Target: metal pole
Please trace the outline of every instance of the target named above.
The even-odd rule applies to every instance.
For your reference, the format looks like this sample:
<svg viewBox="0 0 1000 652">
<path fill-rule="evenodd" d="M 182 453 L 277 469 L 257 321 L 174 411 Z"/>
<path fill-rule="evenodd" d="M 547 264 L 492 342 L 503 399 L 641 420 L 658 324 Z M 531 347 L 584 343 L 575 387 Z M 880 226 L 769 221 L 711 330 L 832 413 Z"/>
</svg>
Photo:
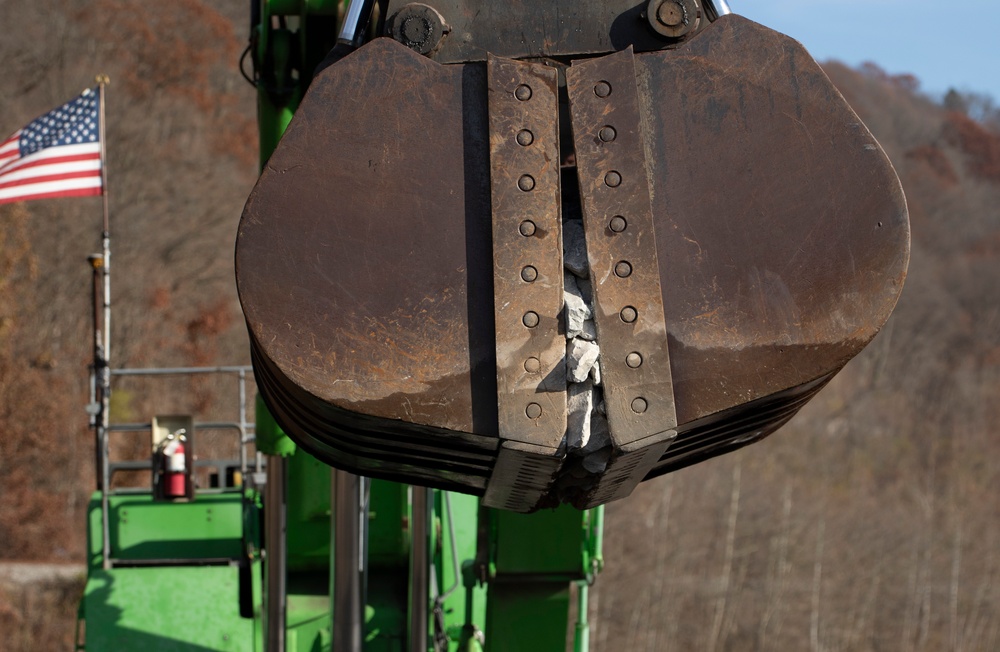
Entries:
<svg viewBox="0 0 1000 652">
<path fill-rule="evenodd" d="M 239 389 L 239 415 L 240 437 L 239 452 L 241 480 L 241 485 L 245 487 L 245 479 L 248 467 L 246 450 L 247 442 L 246 432 L 247 428 L 246 411 L 246 374 L 245 370 L 241 369 L 238 375 Z"/>
<path fill-rule="evenodd" d="M 428 647 L 428 613 L 429 579 L 429 523 L 430 519 L 429 502 L 429 489 L 412 485 L 411 489 L 410 544 L 410 579 L 409 648 L 410 652 L 426 652 Z"/>
<path fill-rule="evenodd" d="M 102 553 L 103 569 L 108 570 L 111 566 L 109 508 L 110 479 L 108 434 L 109 430 L 111 385 L 110 380 L 110 331 L 111 327 L 110 300 L 110 254 L 108 186 L 107 179 L 105 100 L 106 87 L 110 81 L 106 75 L 99 75 L 96 79 L 98 87 L 99 120 L 98 120 L 103 206 L 101 275 L 103 288 L 102 297 L 103 310 L 101 351 L 100 360 L 95 362 L 100 370 L 101 394 L 98 442 L 101 460 L 102 520 Z"/>
<path fill-rule="evenodd" d="M 362 534 L 360 524 L 360 515 L 363 496 L 361 477 L 342 471 L 332 470 L 333 540 L 332 550 L 333 558 L 333 649 L 337 652 L 361 652 L 363 621 L 362 580 L 363 561 L 362 556 Z"/>
<path fill-rule="evenodd" d="M 576 582 L 578 602 L 577 620 L 575 629 L 574 652 L 588 652 L 589 648 L 589 638 L 590 630 L 588 618 L 588 597 L 589 587 L 586 582 Z"/>
<path fill-rule="evenodd" d="M 713 22 L 721 16 L 733 13 L 729 6 L 727 0 L 705 0 L 705 8 L 708 19 Z"/>
<path fill-rule="evenodd" d="M 338 42 L 356 48 L 363 44 L 368 24 L 375 4 L 375 0 L 351 0 L 343 20 Z"/>
<path fill-rule="evenodd" d="M 287 460 L 280 456 L 267 456 L 267 478 L 264 497 L 265 523 L 265 548 L 267 569 L 265 637 L 267 652 L 285 652 L 287 585 L 287 549 L 286 528 L 287 524 L 286 485 Z"/>
</svg>

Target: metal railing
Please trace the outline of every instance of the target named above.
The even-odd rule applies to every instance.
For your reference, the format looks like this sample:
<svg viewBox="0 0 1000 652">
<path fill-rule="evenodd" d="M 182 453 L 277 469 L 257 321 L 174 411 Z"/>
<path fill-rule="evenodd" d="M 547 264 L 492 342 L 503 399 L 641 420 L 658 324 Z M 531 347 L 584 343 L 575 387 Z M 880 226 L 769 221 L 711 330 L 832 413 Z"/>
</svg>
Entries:
<svg viewBox="0 0 1000 652">
<path fill-rule="evenodd" d="M 97 442 L 99 488 L 101 493 L 102 543 L 103 568 L 110 569 L 114 564 L 110 547 L 110 496 L 119 493 L 135 493 L 128 490 L 113 491 L 111 487 L 112 474 L 117 471 L 152 470 L 152 460 L 127 460 L 112 462 L 110 458 L 110 434 L 115 433 L 151 432 L 152 422 L 111 423 L 109 412 L 110 385 L 113 378 L 134 377 L 196 376 L 211 375 L 235 375 L 237 379 L 237 400 L 238 418 L 234 421 L 207 421 L 194 424 L 196 431 L 219 431 L 236 433 L 238 440 L 238 460 L 210 459 L 192 462 L 192 468 L 214 467 L 220 474 L 220 485 L 226 484 L 222 474 L 228 462 L 238 462 L 242 478 L 246 478 L 249 467 L 248 447 L 256 442 L 254 422 L 247 417 L 248 402 L 247 397 L 248 373 L 252 381 L 252 367 L 246 366 L 100 369 L 96 364 L 91 373 L 91 388 L 97 388 L 99 381 L 103 388 L 101 402 L 94 400 L 96 392 L 92 389 L 92 401 L 87 411 L 92 415 L 91 424 L 95 429 Z M 253 468 L 255 473 L 261 472 L 262 460 L 260 453 L 254 455 Z M 104 379 L 98 378 L 101 373 L 107 374 Z"/>
</svg>

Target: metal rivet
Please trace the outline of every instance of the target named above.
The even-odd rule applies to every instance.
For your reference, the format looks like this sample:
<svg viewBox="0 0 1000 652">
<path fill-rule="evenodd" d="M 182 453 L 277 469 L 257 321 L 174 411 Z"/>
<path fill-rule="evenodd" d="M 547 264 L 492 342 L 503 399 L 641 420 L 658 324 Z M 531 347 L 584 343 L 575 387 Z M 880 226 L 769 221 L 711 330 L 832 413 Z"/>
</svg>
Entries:
<svg viewBox="0 0 1000 652">
<path fill-rule="evenodd" d="M 613 188 L 618 186 L 622 183 L 622 178 L 620 174 L 616 171 L 609 171 L 605 176 L 605 181 L 606 185 Z"/>
<path fill-rule="evenodd" d="M 529 328 L 533 328 L 537 326 L 539 322 L 539 316 L 534 311 L 530 311 L 525 313 L 522 319 L 523 325 Z"/>
<path fill-rule="evenodd" d="M 533 190 L 535 186 L 535 181 L 533 177 L 529 175 L 522 175 L 518 181 L 518 188 L 525 192 Z"/>
<path fill-rule="evenodd" d="M 626 323 L 634 323 L 638 317 L 637 310 L 631 306 L 627 306 L 621 310 L 620 315 L 621 320 Z"/>
<path fill-rule="evenodd" d="M 520 275 L 523 281 L 528 282 L 532 282 L 536 280 L 538 275 L 536 268 L 529 265 L 524 267 L 521 271 Z"/>
<path fill-rule="evenodd" d="M 540 417 L 542 413 L 542 409 L 540 405 L 536 403 L 529 403 L 526 408 L 525 412 L 527 417 L 530 419 L 536 419 Z"/>
<path fill-rule="evenodd" d="M 525 129 L 518 132 L 516 136 L 516 141 L 519 145 L 524 146 L 528 146 L 532 144 L 533 140 L 533 133 L 529 130 Z"/>
<path fill-rule="evenodd" d="M 616 136 L 616 131 L 613 127 L 609 126 L 605 126 L 600 130 L 599 135 L 600 140 L 604 142 L 611 142 L 615 140 Z"/>
<path fill-rule="evenodd" d="M 611 93 L 612 89 L 610 84 L 606 81 L 600 81 L 595 85 L 594 90 L 595 94 L 599 97 L 604 98 L 608 97 Z"/>
<path fill-rule="evenodd" d="M 642 414 L 646 411 L 648 407 L 648 403 L 645 399 L 641 397 L 637 397 L 632 401 L 631 406 L 632 411 L 638 414 Z"/>
<path fill-rule="evenodd" d="M 521 101 L 525 101 L 529 100 L 532 96 L 532 92 L 531 88 L 527 85 L 521 83 L 515 90 L 514 94 L 516 98 Z"/>
<path fill-rule="evenodd" d="M 640 367 L 643 361 L 641 354 L 637 352 L 633 352 L 628 354 L 626 358 L 626 362 L 627 366 L 634 369 Z"/>
<path fill-rule="evenodd" d="M 614 216 L 609 223 L 609 227 L 612 231 L 616 233 L 620 233 L 624 231 L 627 227 L 627 223 L 623 216 Z"/>
<path fill-rule="evenodd" d="M 524 220 L 519 226 L 519 231 L 522 236 L 529 237 L 533 235 L 536 231 L 536 226 L 533 222 L 529 220 Z"/>
<path fill-rule="evenodd" d="M 625 278 L 629 277 L 632 273 L 632 266 L 626 261 L 622 261 L 617 263 L 614 270 L 616 275 L 621 278 Z"/>
<path fill-rule="evenodd" d="M 530 357 L 525 361 L 524 366 L 525 371 L 532 373 L 537 373 L 540 369 L 540 363 L 539 359 L 534 357 Z"/>
</svg>

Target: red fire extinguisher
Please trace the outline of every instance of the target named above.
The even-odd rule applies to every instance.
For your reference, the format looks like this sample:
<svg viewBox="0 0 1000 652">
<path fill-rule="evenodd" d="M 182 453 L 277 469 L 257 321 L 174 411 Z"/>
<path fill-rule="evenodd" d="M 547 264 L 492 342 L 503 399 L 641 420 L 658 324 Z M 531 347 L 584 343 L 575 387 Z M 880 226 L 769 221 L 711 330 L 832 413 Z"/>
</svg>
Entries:
<svg viewBox="0 0 1000 652">
<path fill-rule="evenodd" d="M 186 440 L 181 430 L 169 439 L 163 448 L 164 470 L 163 480 L 164 496 L 170 498 L 181 498 L 187 496 L 186 485 L 186 454 L 184 444 Z"/>
</svg>

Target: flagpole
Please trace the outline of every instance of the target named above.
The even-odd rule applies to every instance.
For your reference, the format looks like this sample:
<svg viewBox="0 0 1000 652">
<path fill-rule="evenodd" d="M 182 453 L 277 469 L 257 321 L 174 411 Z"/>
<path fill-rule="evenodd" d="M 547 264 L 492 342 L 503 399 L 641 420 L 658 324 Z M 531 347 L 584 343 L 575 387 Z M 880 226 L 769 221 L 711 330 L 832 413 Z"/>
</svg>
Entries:
<svg viewBox="0 0 1000 652">
<path fill-rule="evenodd" d="M 108 75 L 102 74 L 96 77 L 99 87 L 99 133 L 101 172 L 103 207 L 102 251 L 104 259 L 103 270 L 104 301 L 103 305 L 104 315 L 104 355 L 106 360 L 110 360 L 110 237 L 109 202 L 106 143 L 105 99 L 106 87 L 110 81 Z"/>
<path fill-rule="evenodd" d="M 103 218 L 101 242 L 102 248 L 102 263 L 101 270 L 103 290 L 102 294 L 103 324 L 100 360 L 95 361 L 101 371 L 100 431 L 98 437 L 98 445 L 101 452 L 102 527 L 102 546 L 103 568 L 107 570 L 111 568 L 110 549 L 109 497 L 110 487 L 109 442 L 111 378 L 110 351 L 111 331 L 110 272 L 110 234 L 109 201 L 106 148 L 105 93 L 110 80 L 107 75 L 101 74 L 96 77 L 98 85 L 99 118 L 98 122 L 103 208 Z"/>
</svg>

